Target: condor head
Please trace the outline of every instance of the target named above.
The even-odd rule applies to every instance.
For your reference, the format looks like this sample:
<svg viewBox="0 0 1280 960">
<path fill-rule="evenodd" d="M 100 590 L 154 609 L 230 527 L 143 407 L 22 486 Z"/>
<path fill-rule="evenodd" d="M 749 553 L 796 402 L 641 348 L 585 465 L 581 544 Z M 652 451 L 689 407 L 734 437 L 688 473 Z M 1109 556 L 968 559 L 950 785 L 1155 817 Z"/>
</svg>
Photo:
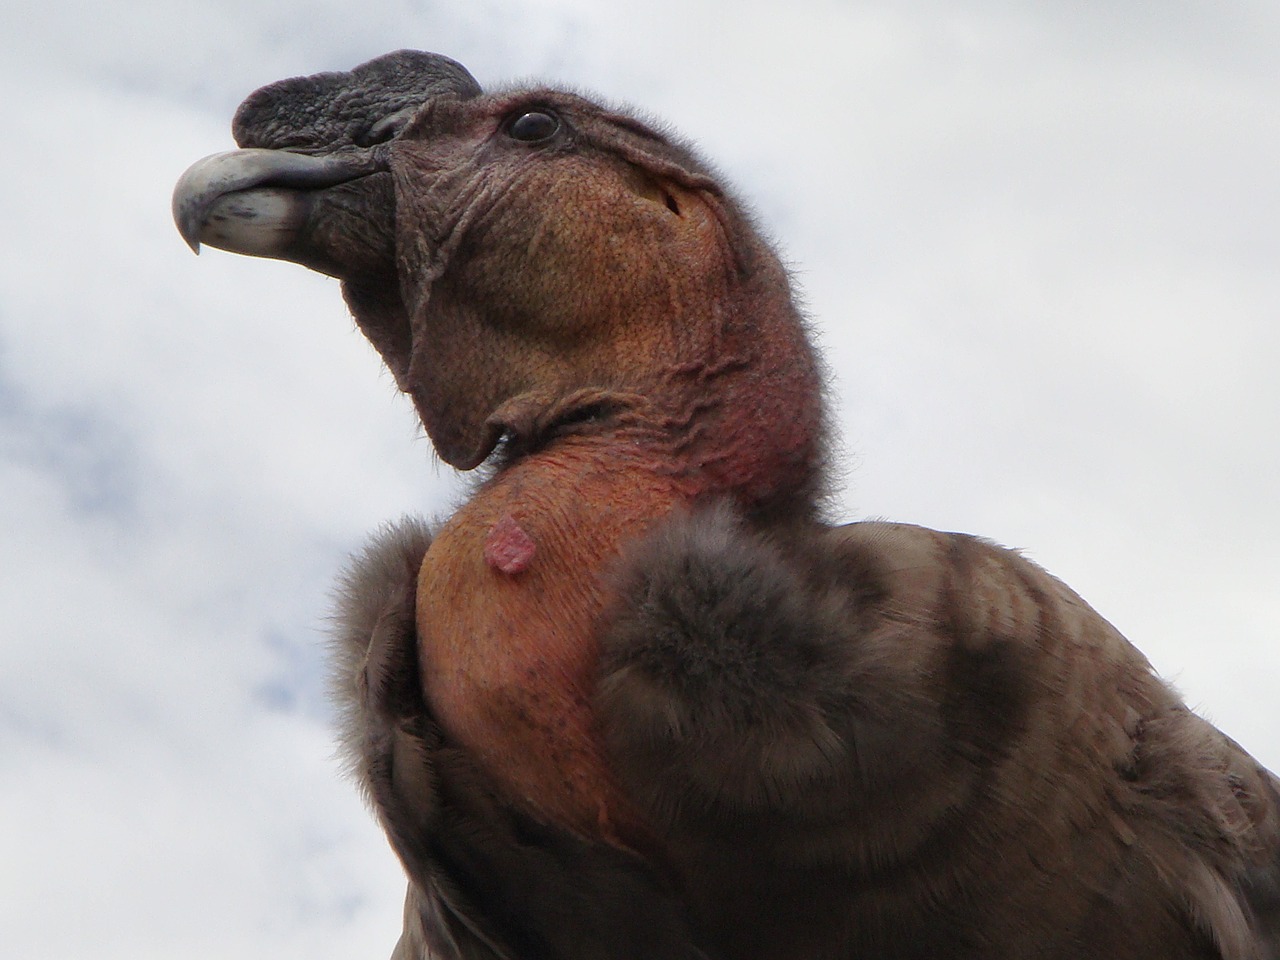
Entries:
<svg viewBox="0 0 1280 960">
<path fill-rule="evenodd" d="M 174 216 L 187 243 L 292 261 L 339 278 L 356 320 L 413 402 L 442 459 L 463 470 L 481 464 L 505 435 L 516 447 L 537 445 L 561 430 L 627 417 L 684 451 L 694 472 L 730 471 L 707 485 L 744 486 L 746 499 L 795 480 L 780 475 L 813 461 L 819 415 L 817 370 L 778 259 L 691 151 L 636 117 L 559 90 L 532 88 L 486 94 L 463 67 L 440 55 L 401 50 L 349 71 L 281 81 L 251 94 L 234 117 L 233 132 L 242 149 L 203 159 L 184 174 L 174 193 Z"/>
</svg>

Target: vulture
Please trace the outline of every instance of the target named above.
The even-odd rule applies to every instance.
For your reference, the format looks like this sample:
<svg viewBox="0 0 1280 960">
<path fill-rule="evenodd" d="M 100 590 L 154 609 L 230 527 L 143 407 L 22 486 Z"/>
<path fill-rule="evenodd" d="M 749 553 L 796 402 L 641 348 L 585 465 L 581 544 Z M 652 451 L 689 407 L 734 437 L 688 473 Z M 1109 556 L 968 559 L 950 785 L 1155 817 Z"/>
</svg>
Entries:
<svg viewBox="0 0 1280 960">
<path fill-rule="evenodd" d="M 198 161 L 175 187 L 174 216 L 187 243 L 294 262 L 340 279 L 346 304 L 414 408 L 441 459 L 478 477 L 468 500 L 436 526 L 409 518 L 376 534 L 341 583 L 334 661 L 344 740 L 352 768 L 409 879 L 397 960 L 1275 960 L 1280 957 L 1280 781 L 1179 699 L 1136 649 L 1068 587 L 1017 553 L 976 537 L 890 522 L 827 523 L 825 375 L 779 258 L 720 178 L 688 145 L 634 113 L 558 89 L 530 86 L 485 92 L 461 65 L 441 55 L 401 50 L 347 71 L 283 80 L 252 93 L 233 118 L 237 149 Z"/>
</svg>

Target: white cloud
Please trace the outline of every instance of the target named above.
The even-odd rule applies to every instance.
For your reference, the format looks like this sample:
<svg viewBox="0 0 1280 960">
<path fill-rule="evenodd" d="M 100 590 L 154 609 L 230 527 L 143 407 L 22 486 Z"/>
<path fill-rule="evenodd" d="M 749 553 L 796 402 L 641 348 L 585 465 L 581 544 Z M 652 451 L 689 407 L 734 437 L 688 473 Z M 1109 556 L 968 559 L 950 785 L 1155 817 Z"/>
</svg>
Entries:
<svg viewBox="0 0 1280 960">
<path fill-rule="evenodd" d="M 319 628 L 333 571 L 369 528 L 406 510 L 445 510 L 460 484 L 434 461 L 409 412 L 346 317 L 335 283 L 286 265 L 186 251 L 169 222 L 168 191 L 188 162 L 228 146 L 230 111 L 253 86 L 291 74 L 344 67 L 398 46 L 433 48 L 466 62 L 484 82 L 541 74 L 635 103 L 695 137 L 754 205 L 796 269 L 838 381 L 834 400 L 851 465 L 845 510 L 988 534 L 1029 550 L 1117 623 L 1212 717 L 1274 768 L 1280 697 L 1280 509 L 1272 489 L 1280 470 L 1277 186 L 1277 16 L 1266 9 L 1182 4 L 1153 18 L 1145 5 L 891 4 L 741 4 L 727 21 L 713 3 L 653 4 L 631 11 L 585 2 L 372 5 L 226 2 L 196 7 L 155 3 L 19 10 L 1 43 L 8 148 L 0 159 L 0 503 L 7 571 L 0 581 L 0 816 L 10 828 L 0 835 L 0 926 L 15 957 L 387 955 L 398 925 L 398 868 L 330 759 Z"/>
</svg>

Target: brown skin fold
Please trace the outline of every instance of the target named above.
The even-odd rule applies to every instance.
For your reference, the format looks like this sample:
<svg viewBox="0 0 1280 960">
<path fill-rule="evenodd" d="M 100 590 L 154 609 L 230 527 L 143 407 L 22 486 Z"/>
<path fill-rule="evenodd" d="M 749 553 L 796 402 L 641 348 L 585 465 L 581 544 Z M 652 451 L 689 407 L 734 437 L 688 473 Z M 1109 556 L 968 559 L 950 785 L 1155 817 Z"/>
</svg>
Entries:
<svg viewBox="0 0 1280 960">
<path fill-rule="evenodd" d="M 460 469 L 485 468 L 472 497 L 435 531 L 413 520 L 380 533 L 347 575 L 338 614 L 335 687 L 352 765 L 410 878 L 398 960 L 653 960 L 1016 960 L 1047 958 L 1280 960 L 1280 783 L 1228 738 L 1189 711 L 1136 650 L 1072 591 L 1018 554 L 971 537 L 882 522 L 832 527 L 821 522 L 825 450 L 821 371 L 780 261 L 712 171 L 683 144 L 636 118 L 569 93 L 537 88 L 487 94 L 453 61 L 404 50 L 345 73 L 284 81 L 254 94 L 236 117 L 237 140 L 263 153 L 229 156 L 184 179 L 174 202 L 185 237 L 300 262 L 338 277 L 356 320 L 414 404 L 440 457 Z"/>
</svg>

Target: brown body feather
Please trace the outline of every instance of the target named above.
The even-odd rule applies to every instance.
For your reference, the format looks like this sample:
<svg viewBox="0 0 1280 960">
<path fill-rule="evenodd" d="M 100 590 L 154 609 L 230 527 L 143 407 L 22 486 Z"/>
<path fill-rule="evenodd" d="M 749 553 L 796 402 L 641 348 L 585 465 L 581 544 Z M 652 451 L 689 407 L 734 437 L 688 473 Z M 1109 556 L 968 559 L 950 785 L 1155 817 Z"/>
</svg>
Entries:
<svg viewBox="0 0 1280 960">
<path fill-rule="evenodd" d="M 236 117 L 242 151 L 201 162 L 179 184 L 174 207 L 187 240 L 296 261 L 340 277 L 357 321 L 415 405 L 440 455 L 461 469 L 492 461 L 494 473 L 434 535 L 417 522 L 380 534 L 348 577 L 339 616 L 338 690 L 353 766 L 411 879 L 398 960 L 917 960 L 1280 959 L 1280 795 L 1276 779 L 1180 701 L 1131 645 L 1069 589 L 1017 554 L 970 537 L 881 522 L 831 528 L 820 522 L 823 420 L 820 375 L 782 265 L 705 165 L 679 144 L 635 118 L 552 89 L 485 95 L 457 63 L 403 50 L 346 73 L 285 81 L 253 94 Z"/>
</svg>

